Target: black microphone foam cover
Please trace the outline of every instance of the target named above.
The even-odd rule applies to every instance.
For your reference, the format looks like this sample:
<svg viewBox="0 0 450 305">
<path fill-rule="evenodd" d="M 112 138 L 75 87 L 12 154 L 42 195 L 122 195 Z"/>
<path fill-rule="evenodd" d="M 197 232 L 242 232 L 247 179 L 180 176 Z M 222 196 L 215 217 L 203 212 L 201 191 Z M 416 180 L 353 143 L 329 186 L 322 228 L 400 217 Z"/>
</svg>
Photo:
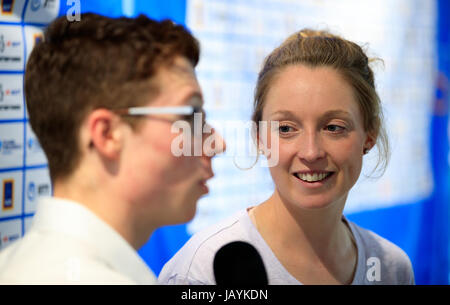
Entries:
<svg viewBox="0 0 450 305">
<path fill-rule="evenodd" d="M 266 271 L 261 257 L 257 250 L 253 246 L 246 242 L 240 241 L 236 241 L 227 244 L 218 250 L 215 256 L 213 266 L 215 279 L 217 285 L 234 286 L 246 286 L 250 285 L 254 286 L 267 285 L 268 281 Z"/>
</svg>

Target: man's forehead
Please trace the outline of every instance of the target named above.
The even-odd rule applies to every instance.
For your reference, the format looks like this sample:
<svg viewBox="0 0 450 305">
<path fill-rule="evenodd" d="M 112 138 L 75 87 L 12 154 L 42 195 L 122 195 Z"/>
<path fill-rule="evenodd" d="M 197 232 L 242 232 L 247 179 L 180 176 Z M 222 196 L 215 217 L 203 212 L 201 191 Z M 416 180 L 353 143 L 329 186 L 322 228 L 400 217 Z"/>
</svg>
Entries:
<svg viewBox="0 0 450 305">
<path fill-rule="evenodd" d="M 155 79 L 160 82 L 170 83 L 179 82 L 191 82 L 197 84 L 197 80 L 194 67 L 192 65 L 186 58 L 180 57 L 176 57 L 170 64 L 161 66 L 156 74 Z"/>
<path fill-rule="evenodd" d="M 203 103 L 202 92 L 196 77 L 193 65 L 184 57 L 176 57 L 169 65 L 161 67 L 157 74 L 155 79 L 159 86 L 161 93 L 164 92 L 178 96 L 180 100 L 185 101 L 189 104 L 201 106 Z"/>
<path fill-rule="evenodd" d="M 168 71 L 169 70 L 183 74 L 191 75 L 195 76 L 195 71 L 193 66 L 186 58 L 179 56 L 174 59 L 173 64 L 168 67 Z"/>
</svg>

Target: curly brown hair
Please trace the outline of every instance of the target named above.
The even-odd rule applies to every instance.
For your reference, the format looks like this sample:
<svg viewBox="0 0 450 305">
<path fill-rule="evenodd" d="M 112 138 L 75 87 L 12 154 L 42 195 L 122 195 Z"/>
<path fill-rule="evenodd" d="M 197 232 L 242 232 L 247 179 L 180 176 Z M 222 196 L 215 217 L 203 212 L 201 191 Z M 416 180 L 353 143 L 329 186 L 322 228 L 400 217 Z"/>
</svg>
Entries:
<svg viewBox="0 0 450 305">
<path fill-rule="evenodd" d="M 24 85 L 30 124 L 38 138 L 48 160 L 50 175 L 53 181 L 69 176 L 77 166 L 80 158 L 78 136 L 80 125 L 89 112 L 99 108 L 115 109 L 148 104 L 150 98 L 158 94 L 158 87 L 153 80 L 159 68 L 170 65 L 177 56 L 186 57 L 195 68 L 199 59 L 199 43 L 183 26 L 174 24 L 171 20 L 156 21 L 142 15 L 136 18 L 111 18 L 91 13 L 81 14 L 81 22 L 69 22 L 64 16 L 53 21 L 46 30 L 43 41 L 36 45 L 27 62 Z"/>
</svg>

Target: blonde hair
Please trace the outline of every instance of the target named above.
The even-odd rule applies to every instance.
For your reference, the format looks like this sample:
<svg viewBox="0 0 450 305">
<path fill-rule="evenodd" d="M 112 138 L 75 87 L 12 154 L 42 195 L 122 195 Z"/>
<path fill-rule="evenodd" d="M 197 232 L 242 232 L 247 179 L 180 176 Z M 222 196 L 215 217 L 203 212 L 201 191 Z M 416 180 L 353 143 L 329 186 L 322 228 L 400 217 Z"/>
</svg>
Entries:
<svg viewBox="0 0 450 305">
<path fill-rule="evenodd" d="M 378 148 L 378 162 L 373 172 L 379 167 L 381 176 L 386 169 L 390 157 L 388 137 L 384 127 L 381 102 L 375 88 L 374 74 L 369 65 L 370 61 L 361 47 L 355 43 L 342 38 L 327 31 L 319 31 L 304 29 L 291 35 L 278 47 L 271 52 L 266 58 L 259 74 L 254 99 L 254 108 L 252 119 L 257 125 L 261 120 L 267 94 L 276 76 L 285 68 L 292 65 L 304 65 L 310 67 L 331 67 L 340 73 L 353 89 L 363 117 L 364 129 L 375 137 Z"/>
</svg>

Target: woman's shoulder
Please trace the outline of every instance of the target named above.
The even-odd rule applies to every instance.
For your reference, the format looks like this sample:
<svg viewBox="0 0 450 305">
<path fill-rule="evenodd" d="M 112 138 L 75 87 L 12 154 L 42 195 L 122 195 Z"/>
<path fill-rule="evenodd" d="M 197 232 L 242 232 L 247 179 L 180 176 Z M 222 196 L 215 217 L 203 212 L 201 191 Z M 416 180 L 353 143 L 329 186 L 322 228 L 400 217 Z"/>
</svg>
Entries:
<svg viewBox="0 0 450 305">
<path fill-rule="evenodd" d="M 367 253 L 378 254 L 391 257 L 392 259 L 407 260 L 409 261 L 409 258 L 405 252 L 398 246 L 392 242 L 387 239 L 368 229 L 363 228 L 355 223 L 349 222 L 354 234 L 356 233 L 363 244 L 365 249 Z"/>
<path fill-rule="evenodd" d="M 382 282 L 396 284 L 414 284 L 414 276 L 412 266 L 410 259 L 404 250 L 392 242 L 372 231 L 361 227 L 354 223 L 349 221 L 350 226 L 357 242 L 358 250 L 359 255 L 363 256 L 365 260 L 364 262 L 367 270 L 374 270 L 377 268 L 371 269 L 371 267 L 376 267 L 379 265 L 381 274 L 384 279 Z"/>
<path fill-rule="evenodd" d="M 233 215 L 194 234 L 186 243 L 164 266 L 157 281 L 161 284 L 214 284 L 213 273 L 213 262 L 215 254 L 222 246 L 236 240 L 245 241 L 249 241 L 247 230 L 247 220 L 248 216 L 246 210 L 241 210 Z"/>
</svg>

